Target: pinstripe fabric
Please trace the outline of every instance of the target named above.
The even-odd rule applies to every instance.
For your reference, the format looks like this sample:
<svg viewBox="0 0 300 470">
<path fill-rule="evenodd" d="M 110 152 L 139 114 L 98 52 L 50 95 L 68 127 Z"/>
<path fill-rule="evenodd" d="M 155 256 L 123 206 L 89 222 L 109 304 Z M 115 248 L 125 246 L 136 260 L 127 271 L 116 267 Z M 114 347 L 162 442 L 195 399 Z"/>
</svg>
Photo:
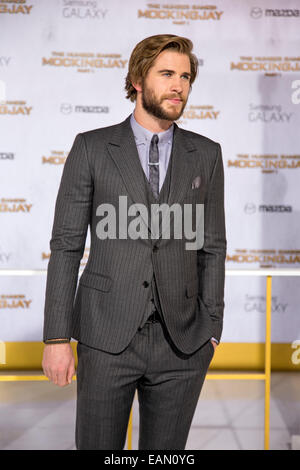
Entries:
<svg viewBox="0 0 300 470">
<path fill-rule="evenodd" d="M 154 195 L 152 190 L 150 181 L 146 178 L 145 173 L 143 174 L 147 199 L 147 206 L 149 210 L 150 218 L 150 226 L 151 224 L 151 213 L 150 209 L 152 204 L 157 203 L 162 204 L 167 202 L 169 196 L 170 184 L 172 169 L 172 149 L 165 177 L 160 191 L 158 195 L 158 199 L 156 199 Z M 147 306 L 141 325 L 142 326 L 153 311 L 154 307 L 160 313 L 160 317 L 163 318 L 160 305 L 156 285 L 155 274 L 153 271 L 150 288 L 151 292 L 150 301 Z M 152 250 L 156 243 L 155 239 L 151 239 L 152 245 Z"/>
<path fill-rule="evenodd" d="M 220 145 L 200 135 L 180 129 L 175 125 L 174 132 L 172 174 L 167 200 L 168 204 L 205 203 L 205 235 L 203 249 L 196 251 L 185 250 L 186 239 L 179 240 L 159 238 L 154 245 L 152 240 L 111 239 L 101 240 L 96 236 L 96 227 L 100 217 L 95 216 L 98 205 L 107 202 L 115 206 L 118 220 L 118 202 L 121 195 L 128 197 L 128 205 L 135 203 L 148 204 L 143 173 L 130 124 L 130 117 L 122 123 L 117 125 L 86 132 L 77 135 L 65 164 L 56 203 L 54 222 L 50 244 L 51 254 L 48 266 L 44 320 L 44 340 L 59 337 L 72 337 L 92 347 L 114 353 L 122 352 L 133 338 L 142 320 L 149 298 L 149 286 L 145 287 L 145 280 L 150 284 L 154 273 L 162 314 L 173 342 L 179 350 L 187 354 L 195 351 L 213 336 L 219 340 L 221 336 L 224 304 L 224 269 L 226 246 L 223 191 L 223 167 Z M 79 264 L 83 254 L 88 225 L 91 231 L 91 242 L 89 259 L 77 286 Z M 192 190 L 192 180 L 201 175 L 201 186 Z"/>
<path fill-rule="evenodd" d="M 158 450 L 184 449 L 195 410 L 209 364 L 213 356 L 213 347 L 210 340 L 192 355 L 186 356 L 174 351 L 172 343 L 159 323 L 146 323 L 142 329 L 136 333 L 129 345 L 121 354 L 114 354 L 91 348 L 78 342 L 76 438 L 76 445 L 79 450 L 95 449 L 108 450 L 123 450 L 125 442 L 127 426 L 135 391 L 138 393 L 140 422 L 139 431 L 139 449 Z"/>
</svg>

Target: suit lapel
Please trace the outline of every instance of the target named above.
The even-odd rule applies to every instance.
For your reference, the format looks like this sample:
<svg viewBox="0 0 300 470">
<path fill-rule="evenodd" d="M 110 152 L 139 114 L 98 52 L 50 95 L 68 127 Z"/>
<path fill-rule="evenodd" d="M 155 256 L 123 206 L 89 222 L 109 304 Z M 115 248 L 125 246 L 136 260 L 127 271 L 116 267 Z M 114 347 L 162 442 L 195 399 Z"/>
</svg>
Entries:
<svg viewBox="0 0 300 470">
<path fill-rule="evenodd" d="M 108 150 L 111 157 L 114 161 L 119 171 L 129 195 L 134 203 L 140 203 L 148 208 L 148 203 L 144 179 L 143 169 L 140 161 L 134 137 L 130 123 L 130 116 L 123 122 L 116 127 L 114 135 L 112 135 L 108 143 Z M 191 156 L 195 148 L 192 142 L 184 136 L 182 131 L 175 123 L 173 142 L 172 168 L 169 193 L 167 201 L 170 207 L 174 203 L 178 203 L 183 199 L 188 188 L 190 187 L 194 172 L 193 160 Z M 151 235 L 150 220 L 145 219 L 142 212 L 141 215 L 147 227 Z M 160 239 L 162 234 L 160 233 Z"/>
<path fill-rule="evenodd" d="M 179 203 L 184 197 L 186 192 L 190 186 L 193 176 L 195 170 L 194 166 L 193 153 L 196 149 L 193 143 L 185 137 L 181 129 L 175 124 L 173 143 L 173 155 L 172 170 L 169 195 L 168 200 L 168 204 Z"/>
<path fill-rule="evenodd" d="M 142 204 L 146 207 L 148 207 L 147 194 L 146 196 L 144 181 L 143 169 L 141 165 L 134 137 L 130 123 L 130 116 L 122 123 L 116 127 L 116 132 L 111 138 L 108 145 L 109 153 L 119 170 L 122 179 L 129 195 L 134 203 L 138 203 Z M 141 216 L 145 223 L 149 232 L 151 233 L 148 220 L 143 217 L 143 213 L 141 211 Z"/>
<path fill-rule="evenodd" d="M 195 167 L 193 153 L 196 149 L 192 142 L 188 138 L 187 140 L 181 129 L 175 124 L 172 151 L 172 169 L 170 182 L 170 186 L 167 203 L 170 208 L 175 203 L 180 203 L 185 196 L 186 192 L 191 185 L 192 180 L 195 173 Z M 174 214 L 172 210 L 170 213 L 170 223 L 172 227 L 174 219 Z M 159 242 L 163 239 L 163 234 L 166 233 L 160 231 Z"/>
</svg>

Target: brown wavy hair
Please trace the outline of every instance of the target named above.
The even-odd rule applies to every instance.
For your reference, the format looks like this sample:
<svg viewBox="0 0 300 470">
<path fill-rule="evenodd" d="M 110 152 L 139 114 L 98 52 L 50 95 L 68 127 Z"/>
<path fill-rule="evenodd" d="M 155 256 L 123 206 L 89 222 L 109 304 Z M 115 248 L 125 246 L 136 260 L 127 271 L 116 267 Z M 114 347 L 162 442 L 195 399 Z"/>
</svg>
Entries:
<svg viewBox="0 0 300 470">
<path fill-rule="evenodd" d="M 191 75 L 190 84 L 191 86 L 196 77 L 198 68 L 198 61 L 196 56 L 192 53 L 193 45 L 192 41 L 184 37 L 168 34 L 163 35 L 156 35 L 146 38 L 137 44 L 132 52 L 129 62 L 128 71 L 125 81 L 125 89 L 127 92 L 126 98 L 134 102 L 137 96 L 137 92 L 132 83 L 145 78 L 149 70 L 160 53 L 165 50 L 170 48 L 189 56 L 191 69 Z"/>
</svg>

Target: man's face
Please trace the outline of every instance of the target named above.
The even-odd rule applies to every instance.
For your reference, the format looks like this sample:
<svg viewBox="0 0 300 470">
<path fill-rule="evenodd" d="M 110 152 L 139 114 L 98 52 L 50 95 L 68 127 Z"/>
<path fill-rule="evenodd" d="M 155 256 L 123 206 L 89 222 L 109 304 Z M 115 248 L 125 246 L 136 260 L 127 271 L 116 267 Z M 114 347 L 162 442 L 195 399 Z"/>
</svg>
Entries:
<svg viewBox="0 0 300 470">
<path fill-rule="evenodd" d="M 190 88 L 190 82 L 191 70 L 189 57 L 185 54 L 182 54 L 172 50 L 164 50 L 157 58 L 153 65 L 148 72 L 147 77 L 142 80 L 142 105 L 147 112 L 157 118 L 172 121 L 179 119 L 183 112 L 187 101 Z"/>
</svg>

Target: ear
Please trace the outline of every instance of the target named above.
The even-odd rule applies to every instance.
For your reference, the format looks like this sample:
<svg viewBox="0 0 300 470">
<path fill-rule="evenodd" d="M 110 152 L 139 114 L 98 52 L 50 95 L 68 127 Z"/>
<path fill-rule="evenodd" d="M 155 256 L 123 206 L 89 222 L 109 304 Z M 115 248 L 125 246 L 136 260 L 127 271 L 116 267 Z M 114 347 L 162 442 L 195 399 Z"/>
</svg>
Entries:
<svg viewBox="0 0 300 470">
<path fill-rule="evenodd" d="M 135 91 L 140 91 L 141 93 L 142 89 L 141 81 L 140 79 L 136 82 L 131 82 L 133 87 L 137 90 Z"/>
</svg>

